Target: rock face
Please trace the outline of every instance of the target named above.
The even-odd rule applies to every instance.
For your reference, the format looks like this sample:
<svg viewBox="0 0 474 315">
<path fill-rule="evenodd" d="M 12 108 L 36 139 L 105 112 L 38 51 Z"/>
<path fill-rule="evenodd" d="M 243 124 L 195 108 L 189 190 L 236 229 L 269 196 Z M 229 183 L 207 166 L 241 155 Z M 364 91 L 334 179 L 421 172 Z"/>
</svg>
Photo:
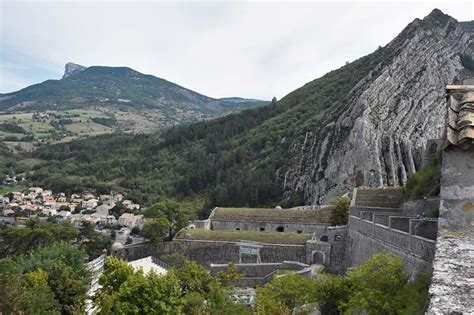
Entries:
<svg viewBox="0 0 474 315">
<path fill-rule="evenodd" d="M 473 72 L 462 62 L 463 58 L 472 60 L 474 48 L 473 33 L 460 23 L 438 10 L 435 10 L 423 20 L 416 19 L 398 36 L 383 49 L 392 49 L 392 57 L 388 63 L 380 64 L 355 86 L 352 91 L 348 91 L 350 99 L 341 115 L 322 129 L 307 133 L 304 143 L 294 142 L 294 154 L 297 158 L 293 168 L 285 172 L 285 184 L 292 189 L 303 189 L 306 203 L 313 204 L 324 202 L 334 195 L 343 194 L 355 187 L 361 185 L 374 187 L 403 185 L 407 178 L 420 168 L 428 139 L 437 139 L 442 137 L 445 124 L 445 85 L 462 82 L 463 78 L 472 76 Z"/>
<path fill-rule="evenodd" d="M 86 67 L 71 62 L 67 62 L 65 66 L 65 71 L 62 78 L 66 78 L 74 74 L 86 69 Z"/>
</svg>

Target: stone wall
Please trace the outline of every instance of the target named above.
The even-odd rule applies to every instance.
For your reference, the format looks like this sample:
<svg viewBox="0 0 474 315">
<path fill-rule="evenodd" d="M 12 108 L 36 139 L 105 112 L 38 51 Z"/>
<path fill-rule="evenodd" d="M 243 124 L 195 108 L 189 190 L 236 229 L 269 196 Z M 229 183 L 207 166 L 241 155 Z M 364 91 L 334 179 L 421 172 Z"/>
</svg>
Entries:
<svg viewBox="0 0 474 315">
<path fill-rule="evenodd" d="M 211 226 L 211 220 L 209 219 L 205 219 L 207 220 L 196 220 L 192 222 L 189 226 L 191 228 L 199 229 L 210 230 Z"/>
<path fill-rule="evenodd" d="M 441 175 L 441 189 L 440 194 L 441 200 L 439 218 L 439 226 L 436 250 L 436 256 L 433 263 L 433 276 L 430 290 L 431 300 L 428 314 L 468 314 L 474 310 L 474 300 L 473 277 L 474 264 L 473 260 L 474 254 L 474 145 L 468 149 L 464 150 L 456 146 L 450 146 L 443 153 L 443 159 Z M 471 93 L 471 98 L 474 98 L 474 86 Z"/>
<path fill-rule="evenodd" d="M 189 240 L 175 240 L 175 241 L 163 243 L 155 246 L 148 243 L 134 246 L 126 246 L 113 254 L 127 260 L 134 260 L 149 256 L 153 256 L 160 259 L 164 256 L 176 253 L 180 253 L 190 260 L 195 261 L 199 264 L 207 268 L 212 264 L 226 264 L 230 262 L 239 263 L 239 243 L 219 241 Z M 294 261 L 306 263 L 306 247 L 302 245 L 260 244 L 263 246 L 260 250 L 260 255 L 262 263 L 279 263 L 283 261 Z M 243 255 L 242 263 L 255 263 L 255 257 Z"/>
<path fill-rule="evenodd" d="M 347 267 L 357 266 L 361 265 L 374 254 L 381 251 L 387 251 L 393 255 L 400 256 L 404 261 L 406 271 L 413 275 L 429 270 L 434 254 L 435 241 L 411 234 L 410 233 L 395 229 L 350 215 L 349 220 L 349 234 L 347 246 L 346 261 Z"/>
<path fill-rule="evenodd" d="M 440 202 L 439 198 L 429 198 L 425 199 L 410 201 L 405 202 L 403 206 L 403 213 L 404 215 L 416 217 L 418 215 L 422 215 L 420 214 L 425 213 L 427 216 L 440 207 Z"/>
<path fill-rule="evenodd" d="M 309 277 L 311 274 L 311 268 L 307 265 L 302 263 L 287 261 L 283 261 L 285 262 L 279 263 L 244 264 L 235 264 L 237 270 L 244 278 L 232 284 L 238 287 L 254 287 L 261 286 L 269 282 L 276 274 L 278 270 L 295 270 L 300 275 Z M 212 276 L 216 276 L 220 272 L 224 272 L 228 271 L 228 264 L 210 264 L 210 272 Z"/>
<path fill-rule="evenodd" d="M 325 230 L 326 225 L 320 224 L 307 224 L 285 223 L 261 222 L 250 222 L 228 221 L 212 219 L 211 228 L 214 230 L 231 230 L 254 231 L 265 231 L 269 232 L 282 231 L 279 229 L 283 228 L 284 232 L 290 232 L 306 234 L 312 234 L 312 233 Z"/>
</svg>

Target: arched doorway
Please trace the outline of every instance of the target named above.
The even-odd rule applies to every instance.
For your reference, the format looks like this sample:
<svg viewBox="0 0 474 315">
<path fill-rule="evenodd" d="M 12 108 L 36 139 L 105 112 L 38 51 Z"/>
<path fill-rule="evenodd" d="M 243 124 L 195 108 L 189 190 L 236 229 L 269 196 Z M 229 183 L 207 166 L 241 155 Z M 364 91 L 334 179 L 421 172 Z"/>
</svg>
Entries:
<svg viewBox="0 0 474 315">
<path fill-rule="evenodd" d="M 277 232 L 284 232 L 284 227 L 282 226 L 278 226 L 276 229 Z"/>
<path fill-rule="evenodd" d="M 325 261 L 325 258 L 323 253 L 318 251 L 315 251 L 312 256 L 312 263 L 314 264 L 318 264 L 323 265 Z"/>
</svg>

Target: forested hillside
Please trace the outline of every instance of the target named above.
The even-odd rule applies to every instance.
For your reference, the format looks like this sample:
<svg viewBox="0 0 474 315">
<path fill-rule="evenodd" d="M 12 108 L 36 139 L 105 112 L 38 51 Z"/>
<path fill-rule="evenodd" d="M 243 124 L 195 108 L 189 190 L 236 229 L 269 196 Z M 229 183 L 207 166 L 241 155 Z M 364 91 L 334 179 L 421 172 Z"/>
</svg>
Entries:
<svg viewBox="0 0 474 315">
<path fill-rule="evenodd" d="M 311 82 L 282 99 L 267 106 L 188 126 L 172 128 L 160 134 L 152 135 L 107 135 L 80 141 L 41 148 L 33 156 L 50 162 L 36 169 L 32 178 L 40 184 L 59 190 L 92 187 L 102 188 L 119 187 L 124 189 L 139 201 L 152 202 L 161 197 L 193 198 L 206 195 L 210 205 L 231 206 L 274 206 L 282 201 L 287 205 L 303 203 L 301 193 L 297 192 L 285 202 L 281 183 L 275 173 L 287 163 L 290 142 L 284 139 L 304 136 L 304 129 L 318 127 L 321 117 L 336 115 L 338 106 L 344 105 L 347 92 L 385 56 L 384 51 L 380 50 Z"/>
<path fill-rule="evenodd" d="M 468 70 L 460 57 L 468 55 L 472 48 L 467 44 L 470 36 L 467 30 L 455 20 L 436 9 L 423 20 L 416 20 L 391 42 L 372 53 L 303 86 L 282 99 L 267 106 L 184 127 L 177 127 L 155 135 L 110 135 L 41 148 L 33 156 L 48 162 L 35 168 L 31 178 L 38 183 L 57 190 L 74 189 L 86 187 L 123 190 L 141 202 L 151 203 L 162 197 L 185 199 L 206 198 L 208 206 L 269 206 L 324 202 L 332 195 L 346 192 L 356 185 L 398 185 L 420 167 L 421 151 L 426 140 L 440 132 L 439 121 L 444 111 L 444 84 L 459 81 Z M 439 55 L 439 59 L 430 57 L 430 51 Z M 436 78 L 431 84 L 425 77 Z"/>
<path fill-rule="evenodd" d="M 236 97 L 232 98 L 218 99 L 206 96 L 161 78 L 144 74 L 127 67 L 116 67 L 94 66 L 86 68 L 81 66 L 67 63 L 64 77 L 59 80 L 50 80 L 30 86 L 15 92 L 0 95 L 0 110 L 6 112 L 1 114 L 9 114 L 47 112 L 62 116 L 74 115 L 80 110 L 84 112 L 91 112 L 114 120 L 114 124 L 108 125 L 115 131 L 142 133 L 148 133 L 178 124 L 195 122 L 221 116 L 245 109 L 258 107 L 268 103 L 260 100 L 240 98 Z M 8 122 L 16 122 L 12 118 Z"/>
</svg>

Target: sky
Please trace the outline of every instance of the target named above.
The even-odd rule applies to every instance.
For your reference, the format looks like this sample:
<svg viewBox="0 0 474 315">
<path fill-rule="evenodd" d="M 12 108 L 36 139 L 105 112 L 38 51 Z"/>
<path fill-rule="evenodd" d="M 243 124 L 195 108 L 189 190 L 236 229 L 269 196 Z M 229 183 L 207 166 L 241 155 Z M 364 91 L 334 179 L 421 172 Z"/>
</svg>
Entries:
<svg viewBox="0 0 474 315">
<path fill-rule="evenodd" d="M 412 20 L 428 15 L 435 7 L 461 21 L 474 20 L 474 1 L 411 1 L 393 2 L 382 1 L 285 1 L 231 1 L 200 2 L 196 1 L 61 1 L 29 1 L 25 2 L 0 0 L 0 93 L 11 92 L 48 79 L 61 79 L 65 63 L 72 62 L 84 65 L 127 66 L 143 73 L 155 75 L 211 97 L 223 97 L 236 96 L 269 100 L 274 96 L 280 98 L 304 84 L 371 52 L 389 42 Z"/>
</svg>

